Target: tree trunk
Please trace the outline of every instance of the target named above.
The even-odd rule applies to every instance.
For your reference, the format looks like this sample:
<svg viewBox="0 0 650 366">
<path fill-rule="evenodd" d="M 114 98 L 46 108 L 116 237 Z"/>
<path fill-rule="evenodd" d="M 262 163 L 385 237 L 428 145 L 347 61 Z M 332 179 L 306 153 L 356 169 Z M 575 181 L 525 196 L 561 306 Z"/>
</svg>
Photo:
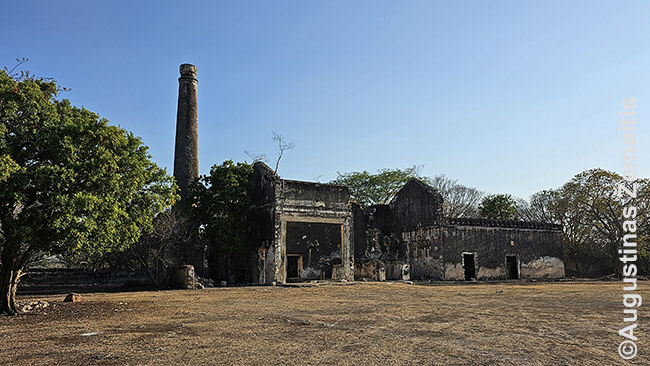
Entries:
<svg viewBox="0 0 650 366">
<path fill-rule="evenodd" d="M 583 275 L 581 268 L 580 257 L 579 255 L 575 254 L 574 253 L 573 258 L 575 264 L 576 272 L 576 276 L 578 277 L 582 277 Z"/>
<path fill-rule="evenodd" d="M 0 266 L 0 313 L 12 315 L 16 314 L 18 310 L 16 302 L 16 292 L 18 281 L 21 275 L 22 270 L 14 268 L 9 262 L 9 264 Z"/>
</svg>

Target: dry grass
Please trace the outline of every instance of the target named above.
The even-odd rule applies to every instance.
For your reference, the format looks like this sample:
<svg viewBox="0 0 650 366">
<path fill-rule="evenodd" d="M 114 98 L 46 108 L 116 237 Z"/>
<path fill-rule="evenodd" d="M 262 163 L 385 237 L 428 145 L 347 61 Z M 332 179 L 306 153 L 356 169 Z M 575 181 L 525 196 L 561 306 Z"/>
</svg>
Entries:
<svg viewBox="0 0 650 366">
<path fill-rule="evenodd" d="M 247 287 L 178 291 L 84 294 L 82 304 L 62 303 L 63 296 L 28 297 L 54 303 L 45 313 L 20 315 L 12 317 L 0 316 L 0 365 L 201 365 L 232 364 L 407 365 L 610 365 L 623 364 L 616 351 L 620 338 L 616 332 L 623 325 L 622 284 L 609 282 L 563 283 L 451 285 L 424 286 L 400 284 L 372 283 L 309 287 Z M 647 365 L 650 352 L 649 315 L 641 309 L 639 313 L 639 355 L 633 364 Z M 648 282 L 641 282 L 640 293 L 650 302 Z"/>
</svg>

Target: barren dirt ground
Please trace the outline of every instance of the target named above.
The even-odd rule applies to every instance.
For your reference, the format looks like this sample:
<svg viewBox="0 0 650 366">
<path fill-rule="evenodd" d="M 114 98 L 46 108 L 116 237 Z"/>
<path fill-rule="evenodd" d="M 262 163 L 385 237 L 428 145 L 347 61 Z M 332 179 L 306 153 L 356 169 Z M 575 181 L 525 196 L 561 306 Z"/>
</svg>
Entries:
<svg viewBox="0 0 650 366">
<path fill-rule="evenodd" d="M 573 282 L 565 283 L 437 285 L 431 286 L 379 283 L 361 283 L 308 287 L 246 287 L 150 292 L 98 293 L 84 294 L 82 303 L 62 303 L 63 295 L 21 297 L 20 301 L 45 300 L 52 304 L 43 311 L 15 316 L 0 316 L 0 365 L 272 365 L 300 364 L 340 365 L 623 365 L 616 351 L 621 339 L 616 332 L 623 325 L 622 284 L 617 282 Z M 637 331 L 639 351 L 636 361 L 628 364 L 648 365 L 650 352 L 649 314 L 641 308 Z M 650 283 L 641 281 L 639 293 L 650 302 Z"/>
</svg>

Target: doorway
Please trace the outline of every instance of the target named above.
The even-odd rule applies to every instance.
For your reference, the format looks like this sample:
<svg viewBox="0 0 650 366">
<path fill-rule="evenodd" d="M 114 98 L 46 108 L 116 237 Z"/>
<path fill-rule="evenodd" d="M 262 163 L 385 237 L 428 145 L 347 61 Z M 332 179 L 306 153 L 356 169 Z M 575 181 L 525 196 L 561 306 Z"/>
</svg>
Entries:
<svg viewBox="0 0 650 366">
<path fill-rule="evenodd" d="M 302 255 L 298 254 L 287 254 L 287 263 L 286 272 L 287 270 L 286 277 L 289 278 L 300 278 L 302 273 Z"/>
<path fill-rule="evenodd" d="M 462 261 L 464 273 L 464 279 L 467 281 L 473 281 L 476 277 L 476 267 L 475 269 L 476 262 L 475 258 L 476 254 L 474 253 L 462 253 Z"/>
<path fill-rule="evenodd" d="M 519 260 L 517 255 L 506 255 L 506 265 L 507 279 L 520 279 Z"/>
</svg>

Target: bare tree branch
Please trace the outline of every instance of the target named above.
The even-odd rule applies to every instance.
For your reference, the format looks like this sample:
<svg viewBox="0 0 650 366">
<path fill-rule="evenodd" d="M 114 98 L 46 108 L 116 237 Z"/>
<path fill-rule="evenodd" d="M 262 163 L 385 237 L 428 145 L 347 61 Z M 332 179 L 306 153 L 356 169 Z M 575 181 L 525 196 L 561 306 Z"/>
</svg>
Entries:
<svg viewBox="0 0 650 366">
<path fill-rule="evenodd" d="M 279 165 L 285 151 L 293 149 L 295 147 L 295 143 L 293 142 L 286 142 L 283 136 L 279 134 L 274 131 L 272 131 L 273 136 L 272 140 L 278 143 L 279 155 L 276 162 L 274 173 L 278 174 L 277 173 L 279 168 Z"/>
</svg>

